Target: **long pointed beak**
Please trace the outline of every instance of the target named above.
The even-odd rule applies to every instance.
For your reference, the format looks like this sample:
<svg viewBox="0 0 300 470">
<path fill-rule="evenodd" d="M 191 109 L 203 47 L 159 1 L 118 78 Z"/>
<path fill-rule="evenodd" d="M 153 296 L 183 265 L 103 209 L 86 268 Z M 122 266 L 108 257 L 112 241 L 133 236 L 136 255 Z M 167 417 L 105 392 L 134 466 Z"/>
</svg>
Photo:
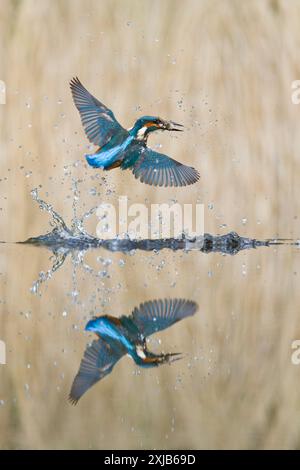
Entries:
<svg viewBox="0 0 300 470">
<path fill-rule="evenodd" d="M 164 355 L 164 362 L 171 363 L 178 360 L 182 359 L 185 356 L 181 353 L 171 353 Z"/>
<path fill-rule="evenodd" d="M 168 121 L 166 127 L 167 130 L 172 131 L 183 131 L 184 126 L 180 124 L 176 123 L 172 121 Z"/>
</svg>

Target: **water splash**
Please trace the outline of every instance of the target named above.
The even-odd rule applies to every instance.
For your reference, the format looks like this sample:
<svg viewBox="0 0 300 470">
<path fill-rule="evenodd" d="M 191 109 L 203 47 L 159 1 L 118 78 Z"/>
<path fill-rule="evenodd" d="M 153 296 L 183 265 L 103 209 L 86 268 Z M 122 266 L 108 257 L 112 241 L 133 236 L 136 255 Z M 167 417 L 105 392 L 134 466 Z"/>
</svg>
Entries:
<svg viewBox="0 0 300 470">
<path fill-rule="evenodd" d="M 40 209 L 47 212 L 51 217 L 49 222 L 51 226 L 53 226 L 55 231 L 59 232 L 61 237 L 62 237 L 65 231 L 69 236 L 72 232 L 69 230 L 61 216 L 53 209 L 52 205 L 47 203 L 41 199 L 39 197 L 37 187 L 30 192 L 30 193 L 34 201 L 38 203 Z"/>
<path fill-rule="evenodd" d="M 206 253 L 217 252 L 225 254 L 234 255 L 243 250 L 286 244 L 291 244 L 295 245 L 299 242 L 289 239 L 274 239 L 258 240 L 254 238 L 241 237 L 237 233 L 233 231 L 223 235 L 213 235 L 206 233 L 201 236 L 190 238 L 183 234 L 181 238 L 151 239 L 134 240 L 129 238 L 100 239 L 87 233 L 83 225 L 85 220 L 96 212 L 97 207 L 92 208 L 79 217 L 74 209 L 74 217 L 72 221 L 71 228 L 68 228 L 62 217 L 53 209 L 52 205 L 47 203 L 38 197 L 38 192 L 36 188 L 31 193 L 34 200 L 38 203 L 40 208 L 48 212 L 51 218 L 50 225 L 54 227 L 52 231 L 36 237 L 31 237 L 21 243 L 47 247 L 54 252 L 61 250 L 65 252 L 76 250 L 82 251 L 94 248 L 104 248 L 110 251 L 130 252 L 134 250 L 153 251 L 160 251 L 164 249 L 189 251 L 194 250 Z"/>
<path fill-rule="evenodd" d="M 84 221 L 96 212 L 97 206 L 93 207 L 80 216 L 78 214 L 78 203 L 80 199 L 80 191 L 79 186 L 80 180 L 73 178 L 72 182 L 73 200 L 72 205 L 73 215 L 71 227 L 70 231 L 74 236 L 84 234 L 82 235 L 89 236 L 84 229 Z"/>
<path fill-rule="evenodd" d="M 103 273 L 95 270 L 84 262 L 84 255 L 87 250 L 103 248 L 112 252 L 132 253 L 137 250 L 158 252 L 165 249 L 175 251 L 199 251 L 205 253 L 219 253 L 229 255 L 235 255 L 241 251 L 245 250 L 281 245 L 299 245 L 299 241 L 294 241 L 290 239 L 274 239 L 258 240 L 254 238 L 241 237 L 235 232 L 230 232 L 224 235 L 213 235 L 206 233 L 202 236 L 189 238 L 183 234 L 181 238 L 133 240 L 129 238 L 107 239 L 103 240 L 88 234 L 84 228 L 84 221 L 96 211 L 97 207 L 92 208 L 79 217 L 77 213 L 76 201 L 79 197 L 77 183 L 75 182 L 73 188 L 74 192 L 73 217 L 71 228 L 68 228 L 62 217 L 53 209 L 52 205 L 45 202 L 39 197 L 37 188 L 31 191 L 32 198 L 38 203 L 41 210 L 46 211 L 50 216 L 50 226 L 54 228 L 48 233 L 35 237 L 31 237 L 20 243 L 49 248 L 53 254 L 50 259 L 54 262 L 48 271 L 39 273 L 39 277 L 34 283 L 31 289 L 32 293 L 37 294 L 42 283 L 51 279 L 53 275 L 64 263 L 67 257 L 71 252 L 73 265 L 77 267 L 81 266 L 83 270 L 97 277 L 103 277 Z"/>
<path fill-rule="evenodd" d="M 63 265 L 66 258 L 68 254 L 68 252 L 69 251 L 59 250 L 55 252 L 54 256 L 50 256 L 50 260 L 54 260 L 52 267 L 47 272 L 41 271 L 39 275 L 38 279 L 34 282 L 30 290 L 33 294 L 39 294 L 40 292 L 40 288 L 41 284 L 51 279 L 53 274 Z"/>
</svg>

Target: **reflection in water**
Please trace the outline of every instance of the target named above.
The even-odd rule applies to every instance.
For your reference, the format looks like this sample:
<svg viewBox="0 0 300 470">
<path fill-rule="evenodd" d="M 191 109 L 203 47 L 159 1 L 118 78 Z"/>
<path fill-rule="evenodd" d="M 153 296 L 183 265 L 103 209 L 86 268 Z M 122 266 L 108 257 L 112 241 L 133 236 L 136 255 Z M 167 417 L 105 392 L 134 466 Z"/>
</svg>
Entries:
<svg viewBox="0 0 300 470">
<path fill-rule="evenodd" d="M 195 313 L 198 307 L 196 303 L 183 299 L 165 299 L 145 302 L 133 310 L 131 316 L 123 316 L 119 318 L 107 315 L 94 318 L 87 323 L 85 329 L 94 332 L 98 337 L 85 351 L 79 370 L 74 380 L 69 397 L 71 403 L 76 404 L 83 394 L 93 385 L 110 373 L 117 362 L 126 354 L 130 355 L 139 367 L 154 367 L 177 360 L 183 356 L 179 353 L 155 354 L 147 350 L 146 338 L 155 333 L 170 327 L 175 323 Z"/>
<path fill-rule="evenodd" d="M 298 245 L 298 241 L 296 242 L 290 239 L 273 239 L 259 240 L 252 238 L 241 237 L 235 232 L 230 232 L 227 234 L 214 236 L 206 233 L 202 236 L 192 238 L 188 238 L 183 234 L 181 238 L 132 240 L 128 238 L 119 238 L 107 240 L 102 240 L 87 233 L 83 226 L 84 220 L 90 216 L 95 212 L 96 208 L 93 208 L 87 212 L 80 218 L 74 217 L 71 228 L 68 228 L 63 219 L 53 208 L 51 205 L 39 198 L 37 190 L 33 190 L 31 193 L 34 200 L 38 203 L 40 208 L 48 213 L 51 217 L 50 225 L 54 227 L 51 232 L 36 237 L 32 237 L 21 243 L 30 245 L 46 247 L 52 251 L 53 255 L 53 263 L 51 268 L 46 272 L 40 272 L 39 277 L 34 283 L 31 289 L 32 293 L 38 293 L 40 285 L 51 278 L 54 272 L 58 270 L 63 264 L 68 254 L 71 254 L 74 264 L 83 266 L 84 270 L 92 274 L 98 275 L 93 268 L 83 263 L 84 253 L 90 249 L 103 248 L 110 251 L 115 252 L 131 253 L 135 250 L 150 251 L 160 251 L 164 249 L 168 249 L 174 251 L 199 251 L 205 253 L 219 252 L 223 254 L 234 255 L 243 250 L 280 245 L 293 244 Z"/>
</svg>

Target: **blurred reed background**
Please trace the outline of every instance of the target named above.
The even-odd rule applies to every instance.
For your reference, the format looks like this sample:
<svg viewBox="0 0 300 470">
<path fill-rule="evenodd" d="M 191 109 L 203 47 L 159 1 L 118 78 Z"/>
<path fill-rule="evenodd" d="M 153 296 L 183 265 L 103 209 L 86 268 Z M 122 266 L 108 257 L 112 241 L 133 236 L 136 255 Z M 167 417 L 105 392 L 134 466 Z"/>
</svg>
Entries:
<svg viewBox="0 0 300 470">
<path fill-rule="evenodd" d="M 1 240 L 12 241 L 43 233 L 49 228 L 47 216 L 31 201 L 30 190 L 39 186 L 40 192 L 70 224 L 72 216 L 72 177 L 81 178 L 78 210 L 85 210 L 109 197 L 116 202 L 118 195 L 128 194 L 131 202 L 163 202 L 176 198 L 180 202 L 203 202 L 205 206 L 205 231 L 215 234 L 235 230 L 241 235 L 259 238 L 299 236 L 300 133 L 299 126 L 300 107 L 291 103 L 291 82 L 300 78 L 300 1 L 128 0 L 13 0 L 1 0 L 0 29 L 0 77 L 7 85 L 7 105 L 0 106 L 1 194 Z M 300 337 L 298 273 L 300 256 L 295 248 L 263 249 L 231 256 L 173 253 L 123 255 L 101 252 L 86 255 L 92 265 L 102 266 L 97 256 L 112 260 L 108 277 L 100 280 L 79 271 L 72 279 L 72 265 L 69 260 L 36 297 L 28 291 L 35 277 L 50 266 L 48 251 L 5 245 L 0 251 L 1 289 L 0 338 L 7 343 L 7 366 L 0 366 L 0 446 L 4 448 L 300 448 L 300 368 L 291 364 L 291 342 Z M 88 144 L 70 95 L 68 81 L 77 74 L 86 87 L 111 108 L 124 127 L 130 127 L 139 114 L 153 114 L 185 124 L 187 131 L 179 136 L 161 135 L 152 139 L 150 145 L 162 144 L 162 151 L 201 170 L 201 181 L 195 186 L 176 190 L 151 188 L 136 181 L 130 173 L 110 172 L 104 181 L 90 179 L 97 173 L 83 164 L 73 169 L 73 162 L 82 160 Z M 197 316 L 160 335 L 162 342 L 157 348 L 188 352 L 188 358 L 171 366 L 137 374 L 130 360 L 122 360 L 111 375 L 90 391 L 74 409 L 65 400 L 89 336 L 81 332 L 89 315 L 97 312 L 128 313 L 143 300 L 167 296 L 181 296 L 194 299 L 200 304 Z M 99 195 L 91 196 L 91 187 L 95 187 Z"/>
</svg>

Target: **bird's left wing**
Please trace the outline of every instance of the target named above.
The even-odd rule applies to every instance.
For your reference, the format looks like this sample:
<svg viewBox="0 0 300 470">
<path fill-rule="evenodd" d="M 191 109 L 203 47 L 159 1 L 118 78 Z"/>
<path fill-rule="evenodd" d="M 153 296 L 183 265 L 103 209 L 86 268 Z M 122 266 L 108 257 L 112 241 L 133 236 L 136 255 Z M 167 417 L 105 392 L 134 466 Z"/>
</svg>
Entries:
<svg viewBox="0 0 300 470">
<path fill-rule="evenodd" d="M 108 143 L 112 136 L 119 131 L 127 132 L 117 121 L 112 111 L 109 109 L 92 95 L 88 91 L 82 84 L 77 77 L 71 80 L 70 87 L 75 105 L 80 113 L 82 124 L 89 141 L 101 147 Z"/>
<path fill-rule="evenodd" d="M 195 302 L 184 299 L 174 299 L 163 299 L 145 302 L 138 307 L 134 309 L 131 318 L 136 325 L 142 336 L 146 337 L 152 334 L 165 329 L 177 322 L 189 316 L 193 316 L 199 306 Z"/>
<path fill-rule="evenodd" d="M 147 147 L 141 147 L 140 154 L 134 163 L 132 169 L 133 175 L 142 182 L 150 185 L 170 187 L 171 186 L 184 186 L 194 184 L 200 177 L 199 172 L 194 168 L 183 164 L 163 154 L 157 152 Z"/>
<path fill-rule="evenodd" d="M 69 396 L 69 400 L 72 404 L 76 404 L 83 394 L 92 386 L 111 372 L 114 366 L 125 353 L 125 351 L 116 343 L 115 348 L 101 339 L 97 340 L 94 340 L 91 345 L 86 348 L 79 370 L 73 382 Z"/>
</svg>

